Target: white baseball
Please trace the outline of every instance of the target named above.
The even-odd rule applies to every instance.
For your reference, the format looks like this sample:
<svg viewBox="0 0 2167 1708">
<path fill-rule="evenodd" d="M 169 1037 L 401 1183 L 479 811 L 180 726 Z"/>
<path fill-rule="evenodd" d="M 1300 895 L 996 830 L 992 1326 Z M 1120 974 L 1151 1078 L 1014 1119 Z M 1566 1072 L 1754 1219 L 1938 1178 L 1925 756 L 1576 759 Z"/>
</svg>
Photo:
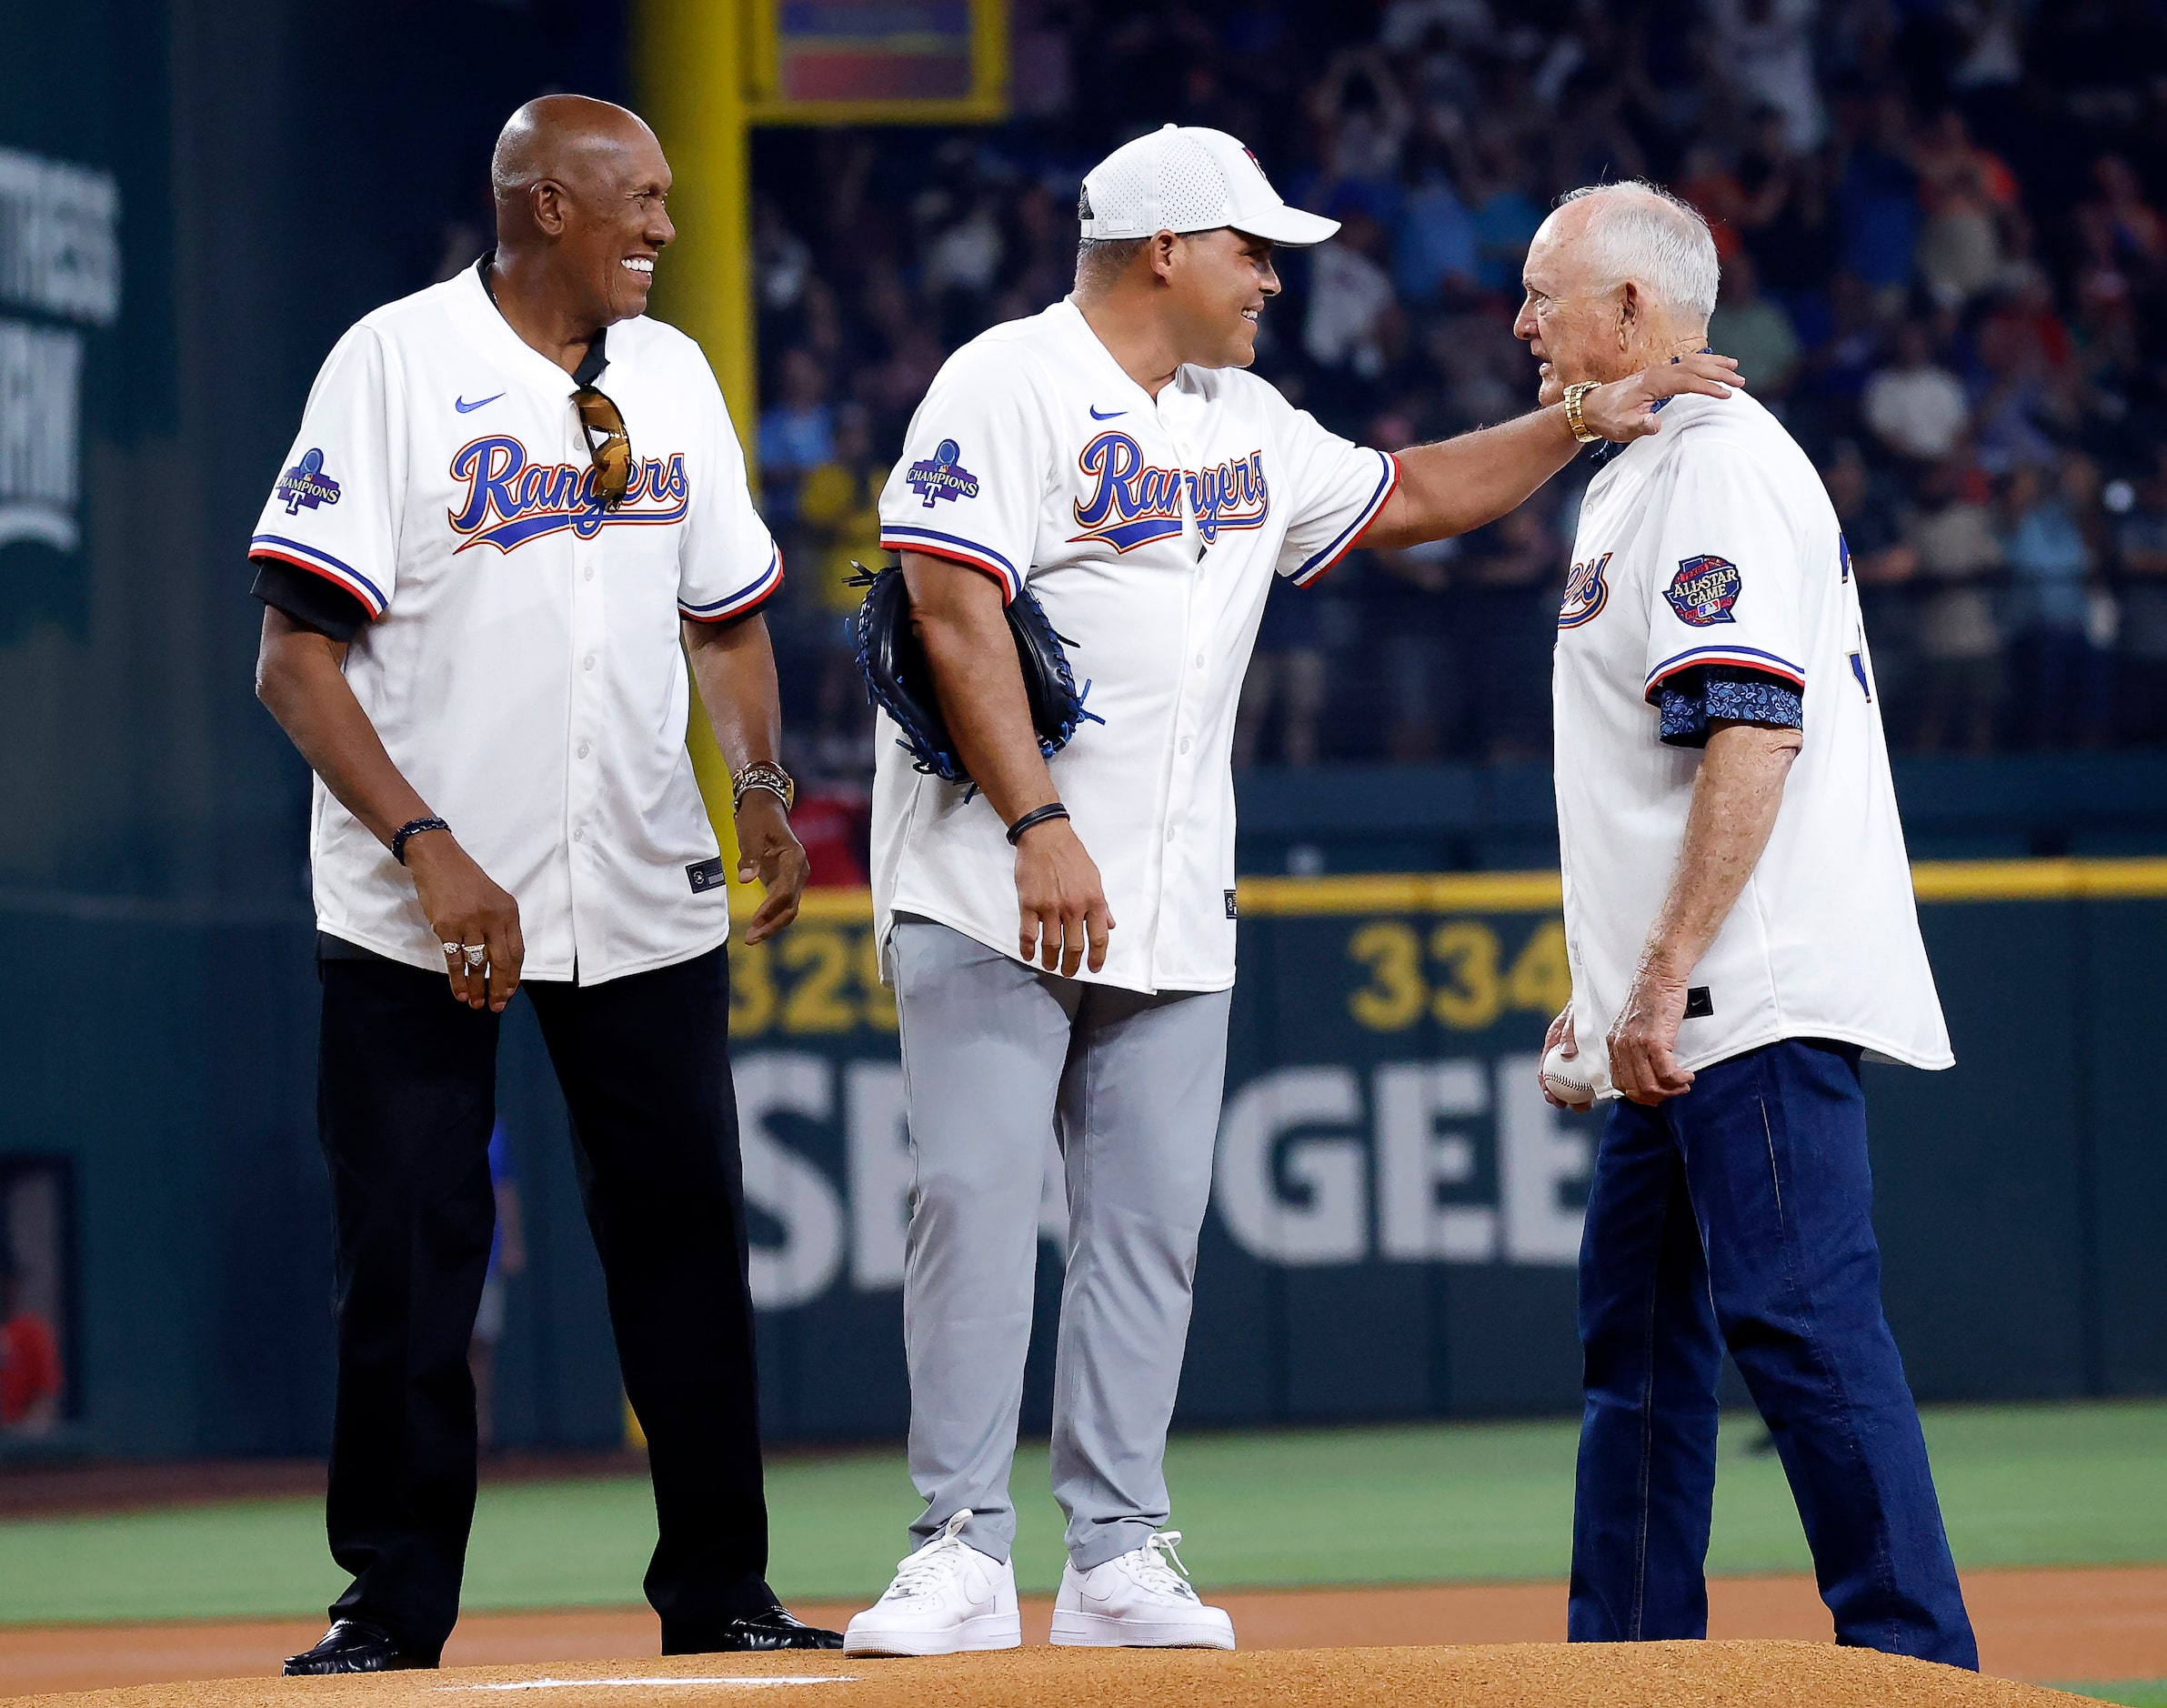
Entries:
<svg viewBox="0 0 2167 1708">
<path fill-rule="evenodd" d="M 1540 1070 L 1543 1083 L 1554 1098 L 1577 1109 L 1591 1106 L 1596 1095 L 1595 1088 L 1583 1064 L 1586 1059 L 1583 1053 L 1569 1058 L 1562 1054 L 1562 1043 L 1550 1047 L 1544 1056 Z"/>
</svg>

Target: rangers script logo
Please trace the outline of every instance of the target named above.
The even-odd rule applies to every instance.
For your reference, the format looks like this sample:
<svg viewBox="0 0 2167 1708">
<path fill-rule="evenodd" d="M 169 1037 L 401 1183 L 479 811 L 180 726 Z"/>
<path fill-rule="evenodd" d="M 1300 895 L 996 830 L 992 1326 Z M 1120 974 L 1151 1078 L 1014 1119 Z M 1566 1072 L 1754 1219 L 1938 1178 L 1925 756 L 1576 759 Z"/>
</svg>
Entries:
<svg viewBox="0 0 2167 1708">
<path fill-rule="evenodd" d="M 1613 553 L 1606 552 L 1600 556 L 1571 565 L 1557 624 L 1560 629 L 1575 628 L 1591 621 L 1606 606 L 1609 593 L 1605 572 Z"/>
</svg>

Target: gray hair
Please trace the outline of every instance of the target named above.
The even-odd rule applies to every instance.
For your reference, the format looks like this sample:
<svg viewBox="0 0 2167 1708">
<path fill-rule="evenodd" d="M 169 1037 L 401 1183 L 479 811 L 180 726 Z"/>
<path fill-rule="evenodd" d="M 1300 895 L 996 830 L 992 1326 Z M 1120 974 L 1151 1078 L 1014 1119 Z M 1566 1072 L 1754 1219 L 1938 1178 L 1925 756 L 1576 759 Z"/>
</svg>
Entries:
<svg viewBox="0 0 2167 1708">
<path fill-rule="evenodd" d="M 1689 311 L 1704 323 L 1715 307 L 1720 280 L 1720 260 L 1706 219 L 1688 203 L 1658 186 L 1640 179 L 1576 188 L 1559 198 L 1559 206 L 1594 197 L 1586 233 L 1594 248 L 1596 269 L 1612 285 L 1630 280 L 1664 306 Z"/>
</svg>

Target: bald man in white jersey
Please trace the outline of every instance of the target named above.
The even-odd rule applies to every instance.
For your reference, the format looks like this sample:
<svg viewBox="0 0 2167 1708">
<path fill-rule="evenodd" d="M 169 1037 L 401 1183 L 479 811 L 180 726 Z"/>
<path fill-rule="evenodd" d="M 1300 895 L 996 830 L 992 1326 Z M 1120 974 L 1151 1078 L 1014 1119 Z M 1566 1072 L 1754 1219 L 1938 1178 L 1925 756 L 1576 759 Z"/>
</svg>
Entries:
<svg viewBox="0 0 2167 1708">
<path fill-rule="evenodd" d="M 1718 1378 L 1728 1348 L 1767 1422 L 1794 1492 L 1838 1641 L 1967 1667 L 1978 1663 L 1911 1393 L 1880 1303 L 1861 1055 L 1939 1070 L 1953 1060 L 1920 933 L 1850 556 L 1815 469 L 1772 415 L 1745 396 L 1674 400 L 1656 438 L 1602 448 L 1580 515 L 1554 664 L 1556 777 L 1573 1001 L 1550 1030 L 1609 1107 L 1584 1225 L 1580 1304 L 1585 1388 L 1568 1631 L 1572 1640 L 1667 1640 L 1706 1635 L 1704 1566 L 1714 1487 Z M 1702 346 L 1718 285 L 1717 252 L 1699 214 L 1648 186 L 1576 192 L 1530 245 L 1517 331 L 1541 361 L 1541 397 L 1569 397 Z"/>
<path fill-rule="evenodd" d="M 1273 576 L 1309 583 L 1359 542 L 1400 547 L 1477 527 L 1520 503 L 1571 457 L 1580 434 L 1628 440 L 1654 429 L 1653 405 L 1678 391 L 1726 395 L 1731 363 L 1704 357 L 1607 388 L 1578 417 L 1555 405 L 1505 425 L 1392 456 L 1339 438 L 1249 374 L 1259 316 L 1279 289 L 1273 249 L 1323 242 L 1337 226 L 1283 204 L 1251 154 L 1222 132 L 1169 127 L 1123 146 L 1085 178 L 1075 293 L 1040 315 L 991 329 L 949 359 L 917 413 L 882 502 L 883 545 L 898 551 L 947 722 L 976 789 L 919 774 L 882 728 L 874 812 L 876 923 L 898 999 L 915 1175 L 905 1281 L 912 1477 L 927 1502 L 894 1584 L 846 1633 L 852 1653 L 922 1654 L 1018 1643 L 1008 1482 L 1032 1305 L 1043 1159 L 1051 1134 L 1064 1153 L 1070 1222 L 1051 1447 L 1069 1555 L 1051 1628 L 1056 1644 L 1233 1646 L 1226 1613 L 1199 1604 L 1175 1555 L 1161 1459 L 1182 1359 L 1222 1087 L 1236 929 L 1231 739 L 1239 689 Z M 1028 588 L 1066 638 L 1094 721 L 1048 760 L 1037 743 L 1003 605 Z"/>
</svg>

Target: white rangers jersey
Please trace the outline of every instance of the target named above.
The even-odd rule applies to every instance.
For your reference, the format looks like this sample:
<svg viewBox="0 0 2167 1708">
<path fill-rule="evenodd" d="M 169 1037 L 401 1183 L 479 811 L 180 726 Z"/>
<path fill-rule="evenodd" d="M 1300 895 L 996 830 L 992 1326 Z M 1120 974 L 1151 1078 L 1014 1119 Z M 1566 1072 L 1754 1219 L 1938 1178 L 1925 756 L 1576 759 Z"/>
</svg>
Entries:
<svg viewBox="0 0 2167 1708">
<path fill-rule="evenodd" d="M 1103 971 L 1077 976 L 1143 991 L 1227 989 L 1235 980 L 1234 801 L 1230 761 L 1237 700 L 1273 574 L 1309 583 L 1342 557 L 1387 501 L 1399 477 L 1396 459 L 1336 437 L 1246 370 L 1182 367 L 1154 400 L 1120 367 L 1069 300 L 1036 316 L 992 328 L 950 357 L 916 413 L 880 504 L 883 547 L 944 557 L 995 578 L 1008 598 L 1027 585 L 1065 638 L 1091 721 L 1050 762 L 1052 779 L 1101 876 L 1115 924 Z M 916 771 L 887 719 L 878 726 L 872 843 L 878 931 L 898 910 L 936 919 L 1012 957 L 1018 951 L 1014 851 L 987 799 Z"/>
<path fill-rule="evenodd" d="M 1554 659 L 1556 782 L 1577 1040 L 1600 1093 L 1610 1095 L 1606 1040 L 1679 858 L 1700 752 L 1663 740 L 1658 707 L 1666 687 L 1693 682 L 1705 671 L 1752 671 L 1796 691 L 1803 734 L 1769 844 L 1728 920 L 1688 981 L 1692 991 L 1676 1050 L 1690 1070 L 1786 1038 L 1830 1038 L 1923 1069 L 1947 1068 L 1953 1059 L 1920 930 L 1855 582 L 1834 512 L 1813 467 L 1774 417 L 1741 392 L 1726 400 L 1682 395 L 1665 406 L 1660 430 L 1618 451 L 1593 477 L 1581 507 Z"/>
<path fill-rule="evenodd" d="M 781 560 L 748 496 L 742 454 L 711 369 L 692 339 L 644 316 L 607 327 L 600 386 L 623 412 L 636 464 L 623 504 L 606 511 L 594 497 L 589 453 L 570 400 L 574 380 L 511 330 L 473 269 L 365 316 L 335 347 L 316 381 L 286 465 L 251 538 L 249 553 L 322 578 L 357 598 L 373 619 L 350 645 L 344 671 L 395 763 L 520 909 L 527 978 L 594 983 L 693 957 L 726 939 L 729 923 L 717 847 L 684 743 L 689 701 L 679 618 L 717 620 L 750 611 L 780 584 Z M 316 921 L 324 932 L 408 964 L 440 971 L 445 961 L 406 873 L 317 780 L 310 849 Z"/>
</svg>

